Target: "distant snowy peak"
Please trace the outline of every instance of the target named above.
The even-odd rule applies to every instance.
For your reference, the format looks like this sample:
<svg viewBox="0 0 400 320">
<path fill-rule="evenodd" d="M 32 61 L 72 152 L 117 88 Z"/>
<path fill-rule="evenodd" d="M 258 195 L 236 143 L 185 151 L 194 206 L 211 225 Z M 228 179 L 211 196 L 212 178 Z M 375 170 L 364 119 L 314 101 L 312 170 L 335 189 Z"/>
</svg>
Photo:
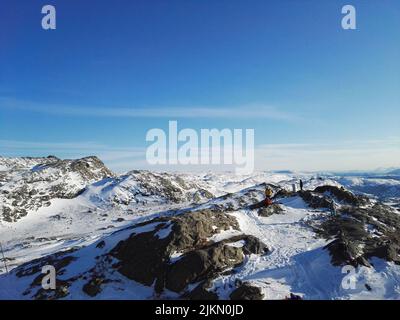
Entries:
<svg viewBox="0 0 400 320">
<path fill-rule="evenodd" d="M 114 177 L 114 174 L 96 157 L 93 156 L 75 160 L 62 160 L 55 157 L 39 158 L 0 158 L 0 165 L 3 169 L 0 173 L 0 220 L 11 222 L 15 221 L 28 214 L 29 211 L 35 211 L 41 207 L 50 205 L 51 199 L 58 198 L 74 198 L 89 184 L 107 177 Z"/>
<path fill-rule="evenodd" d="M 132 205 L 139 204 L 146 204 L 181 203 L 186 202 L 193 203 L 202 202 L 215 196 L 207 190 L 205 186 L 189 179 L 184 180 L 181 176 L 176 174 L 150 172 L 148 171 L 132 171 L 124 175 L 115 178 L 102 180 L 87 187 L 81 197 L 88 197 L 92 202 L 110 204 Z"/>
<path fill-rule="evenodd" d="M 140 205 L 154 205 L 180 203 L 198 203 L 206 201 L 215 196 L 214 192 L 210 192 L 211 184 L 199 179 L 192 179 L 184 175 L 143 171 L 131 171 L 118 177 L 112 172 L 96 157 L 92 156 L 74 160 L 62 160 L 51 156 L 46 158 L 0 158 L 0 165 L 3 169 L 0 173 L 0 221 L 14 222 L 31 212 L 35 212 L 42 207 L 50 207 L 52 199 L 71 199 L 79 197 L 79 199 L 88 200 L 94 207 L 101 206 L 108 208 L 118 206 L 124 208 Z"/>
</svg>

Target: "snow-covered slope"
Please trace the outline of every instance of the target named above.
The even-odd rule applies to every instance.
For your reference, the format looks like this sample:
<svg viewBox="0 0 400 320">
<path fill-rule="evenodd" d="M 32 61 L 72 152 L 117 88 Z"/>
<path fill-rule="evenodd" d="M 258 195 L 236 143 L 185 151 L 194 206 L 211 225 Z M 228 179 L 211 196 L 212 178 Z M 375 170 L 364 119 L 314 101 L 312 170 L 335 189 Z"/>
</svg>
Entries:
<svg viewBox="0 0 400 320">
<path fill-rule="evenodd" d="M 63 160 L 53 157 L 46 158 L 0 158 L 0 165 L 7 170 L 0 171 L 0 219 L 10 222 L 17 220 L 31 212 L 37 211 L 39 208 L 51 205 L 50 199 L 59 198 L 67 199 L 76 197 L 86 185 L 109 176 L 113 176 L 113 174 L 97 157 L 91 157 L 75 160 Z"/>
</svg>

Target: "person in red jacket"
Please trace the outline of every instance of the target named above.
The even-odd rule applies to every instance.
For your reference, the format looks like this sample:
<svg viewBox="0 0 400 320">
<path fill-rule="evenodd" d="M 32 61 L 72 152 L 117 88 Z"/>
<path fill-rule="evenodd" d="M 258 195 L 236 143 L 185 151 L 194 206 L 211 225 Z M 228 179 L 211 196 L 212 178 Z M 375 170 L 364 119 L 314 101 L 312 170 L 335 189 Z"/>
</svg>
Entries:
<svg viewBox="0 0 400 320">
<path fill-rule="evenodd" d="M 269 206 L 269 205 L 273 204 L 273 202 L 271 198 L 273 194 L 273 192 L 271 188 L 267 187 L 265 190 L 265 198 L 264 203 L 265 201 L 265 206 Z"/>
</svg>

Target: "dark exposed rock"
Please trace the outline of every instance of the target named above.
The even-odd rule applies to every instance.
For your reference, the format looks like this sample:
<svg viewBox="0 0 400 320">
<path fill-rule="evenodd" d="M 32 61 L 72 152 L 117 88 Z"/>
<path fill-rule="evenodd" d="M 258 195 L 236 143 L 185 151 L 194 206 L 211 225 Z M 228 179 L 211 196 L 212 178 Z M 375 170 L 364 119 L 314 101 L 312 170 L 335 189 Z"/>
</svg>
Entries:
<svg viewBox="0 0 400 320">
<path fill-rule="evenodd" d="M 274 196 L 273 197 L 274 199 L 283 198 L 291 197 L 295 195 L 295 193 L 291 191 L 289 191 L 283 188 L 282 188 L 278 190 L 277 190 Z"/>
<path fill-rule="evenodd" d="M 399 234 L 388 236 L 388 240 L 376 243 L 374 248 L 367 248 L 366 253 L 366 257 L 376 257 L 384 259 L 395 263 L 400 265 L 400 243 Z"/>
<path fill-rule="evenodd" d="M 171 254 L 175 252 L 185 252 L 204 245 L 207 239 L 218 232 L 232 228 L 237 230 L 239 228 L 236 219 L 228 215 L 207 210 L 202 210 L 168 218 L 158 218 L 150 221 L 143 225 L 156 224 L 154 230 L 137 234 L 132 234 L 128 240 L 119 243 L 112 251 L 112 254 L 121 261 L 120 267 L 119 271 L 127 277 L 146 285 L 151 285 L 158 278 L 162 279 L 166 266 L 169 262 Z M 163 239 L 157 236 L 158 231 L 164 232 L 170 227 L 170 232 Z"/>
<path fill-rule="evenodd" d="M 21 277 L 30 276 L 35 274 L 41 272 L 43 266 L 50 265 L 54 266 L 56 270 L 60 272 L 72 262 L 76 259 L 72 256 L 68 255 L 74 251 L 74 249 L 61 252 L 31 261 L 20 266 L 16 274 L 17 277 Z M 44 275 L 41 274 L 37 279 L 35 279 L 33 283 L 40 283 Z"/>
<path fill-rule="evenodd" d="M 197 282 L 203 280 L 212 278 L 223 270 L 237 266 L 243 262 L 243 252 L 241 248 L 230 246 L 223 243 L 217 243 L 211 245 L 208 247 L 190 252 L 186 254 L 179 260 L 170 267 L 166 275 L 166 280 L 165 285 L 167 289 L 177 292 L 181 292 L 188 284 Z"/>
<path fill-rule="evenodd" d="M 96 246 L 96 248 L 100 248 L 100 249 L 104 247 L 105 245 L 105 241 L 103 240 L 99 242 Z"/>
<path fill-rule="evenodd" d="M 204 189 L 200 189 L 196 191 L 193 196 L 193 199 L 195 203 L 200 202 L 204 199 L 210 199 L 214 197 L 214 195 L 210 192 Z"/>
<path fill-rule="evenodd" d="M 334 211 L 335 209 L 335 203 L 342 205 L 359 206 L 363 206 L 369 204 L 368 198 L 359 195 L 355 195 L 342 187 L 340 188 L 335 186 L 326 185 L 317 187 L 314 191 L 304 190 L 306 191 L 299 191 L 299 194 L 302 198 L 310 207 L 315 209 L 320 208 L 325 208 Z"/>
<path fill-rule="evenodd" d="M 369 262 L 361 255 L 363 254 L 362 249 L 358 246 L 360 246 L 361 242 L 350 242 L 345 238 L 341 237 L 341 238 L 336 239 L 327 245 L 325 248 L 329 250 L 331 256 L 331 260 L 332 264 L 336 266 L 349 265 L 357 266 L 359 265 L 370 266 Z"/>
<path fill-rule="evenodd" d="M 280 205 L 275 203 L 272 204 L 268 206 L 265 206 L 261 207 L 258 211 L 258 215 L 263 217 L 267 217 L 272 215 L 275 214 L 282 214 L 284 211 Z"/>
<path fill-rule="evenodd" d="M 316 193 L 307 190 L 305 191 L 299 191 L 299 194 L 302 199 L 312 208 L 316 209 L 321 208 L 325 208 L 330 210 L 334 210 L 334 202 L 333 200 Z"/>
<path fill-rule="evenodd" d="M 335 186 L 326 185 L 315 188 L 314 193 L 326 194 L 330 195 L 336 198 L 339 202 L 343 202 L 346 204 L 356 206 L 360 206 L 368 204 L 369 202 L 368 198 L 363 196 L 357 196 L 342 187 L 340 188 Z"/>
<path fill-rule="evenodd" d="M 303 298 L 299 295 L 295 295 L 297 294 L 290 293 L 290 295 L 287 299 L 286 297 L 286 300 L 303 300 Z"/>
<path fill-rule="evenodd" d="M 69 283 L 66 281 L 58 280 L 57 278 L 56 285 L 56 289 L 54 290 L 46 290 L 42 288 L 39 289 L 33 297 L 37 300 L 54 300 L 61 299 L 69 295 Z"/>
<path fill-rule="evenodd" d="M 328 239 L 335 239 L 325 247 L 330 251 L 333 265 L 341 265 L 350 264 L 355 266 L 360 265 L 370 266 L 368 259 L 372 257 L 377 257 L 400 264 L 400 226 L 400 217 L 394 210 L 387 206 L 378 203 L 370 207 L 363 208 L 352 206 L 346 206 L 341 208 L 334 214 L 325 219 L 319 226 L 315 226 L 316 232 Z"/>
<path fill-rule="evenodd" d="M 239 230 L 238 224 L 235 218 L 224 213 L 219 213 L 209 210 L 201 210 L 164 218 L 158 218 L 135 226 L 135 228 L 147 228 L 152 225 L 151 231 L 133 233 L 127 240 L 120 242 L 110 253 L 119 260 L 118 271 L 127 277 L 148 286 L 155 284 L 155 291 L 160 292 L 165 288 L 177 292 L 183 292 L 188 285 L 205 280 L 209 280 L 225 270 L 233 268 L 243 262 L 244 254 L 262 254 L 268 251 L 266 245 L 254 237 L 246 235 L 237 236 L 217 242 L 207 241 L 211 236 L 224 230 L 234 229 Z M 175 261 L 171 261 L 171 255 L 176 252 L 181 253 L 181 257 Z M 233 246 L 229 244 L 238 241 L 244 241 L 243 246 Z"/>
<path fill-rule="evenodd" d="M 244 241 L 244 244 L 242 248 L 244 254 L 248 255 L 253 254 L 258 254 L 260 255 L 265 254 L 269 252 L 269 250 L 266 244 L 265 244 L 259 239 L 251 235 L 247 235 L 243 234 L 244 235 L 238 235 L 222 241 L 220 242 L 230 243 L 240 241 Z"/>
<path fill-rule="evenodd" d="M 264 297 L 259 287 L 256 287 L 248 283 L 243 283 L 230 294 L 230 299 L 233 300 L 262 300 Z"/>
<path fill-rule="evenodd" d="M 101 284 L 103 283 L 103 279 L 101 278 L 96 277 L 91 279 L 90 280 L 90 281 L 83 286 L 82 291 L 83 291 L 87 294 L 92 297 L 96 296 L 97 294 L 101 292 Z"/>
</svg>

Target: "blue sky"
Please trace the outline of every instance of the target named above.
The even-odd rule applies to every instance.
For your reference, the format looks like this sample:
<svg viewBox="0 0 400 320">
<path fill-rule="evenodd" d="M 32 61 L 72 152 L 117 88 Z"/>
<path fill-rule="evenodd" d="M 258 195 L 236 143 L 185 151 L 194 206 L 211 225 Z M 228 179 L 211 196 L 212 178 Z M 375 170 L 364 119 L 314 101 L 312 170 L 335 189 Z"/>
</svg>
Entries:
<svg viewBox="0 0 400 320">
<path fill-rule="evenodd" d="M 256 162 L 259 169 L 336 170 L 369 169 L 400 166 L 400 2 L 396 0 L 329 1 L 311 0 L 248 1 L 234 0 L 127 1 L 3 0 L 0 4 L 0 154 L 5 156 L 40 155 L 54 154 L 61 157 L 76 157 L 96 153 L 110 166 L 119 171 L 144 166 L 143 153 L 146 132 L 152 128 L 167 128 L 169 120 L 178 120 L 179 128 L 255 128 Z M 41 7 L 46 4 L 55 5 L 57 12 L 57 30 L 46 31 L 41 28 Z M 346 4 L 353 4 L 357 11 L 357 30 L 342 30 L 341 25 L 341 7 Z"/>
</svg>

